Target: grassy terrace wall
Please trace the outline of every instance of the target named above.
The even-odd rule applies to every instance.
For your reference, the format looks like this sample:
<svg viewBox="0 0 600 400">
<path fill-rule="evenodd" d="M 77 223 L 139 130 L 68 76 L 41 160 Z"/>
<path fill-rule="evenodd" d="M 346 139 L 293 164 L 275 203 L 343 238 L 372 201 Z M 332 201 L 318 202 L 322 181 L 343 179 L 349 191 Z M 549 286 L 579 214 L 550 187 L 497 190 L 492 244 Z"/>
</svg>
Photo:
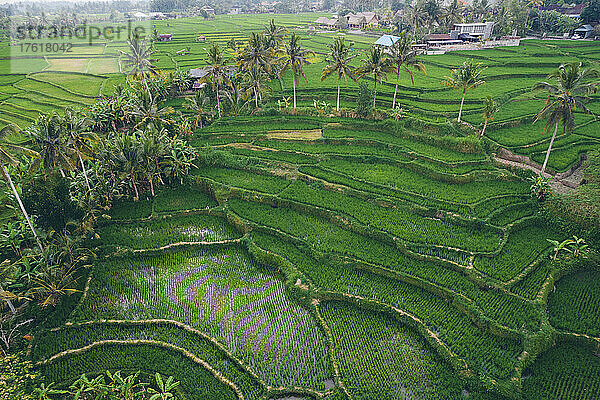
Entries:
<svg viewBox="0 0 600 400">
<path fill-rule="evenodd" d="M 590 259 L 560 272 L 548 258 L 548 238 L 563 239 L 568 235 L 545 222 L 528 196 L 528 184 L 508 170 L 498 168 L 481 149 L 446 145 L 464 136 L 437 126 L 439 137 L 391 122 L 373 123 L 300 117 L 226 118 L 198 133 L 194 142 L 209 163 L 194 170 L 186 186 L 163 190 L 153 199 L 117 204 L 99 229 L 100 238 L 92 243 L 99 255 L 84 295 L 64 324 L 39 333 L 30 352 L 47 378 L 65 383 L 94 364 L 104 369 L 144 367 L 180 378 L 184 395 L 191 399 L 226 398 L 263 399 L 289 395 L 328 399 L 394 398 L 402 393 L 428 399 L 460 398 L 465 392 L 478 399 L 537 399 L 536 394 L 578 399 L 598 392 L 598 379 L 587 372 L 587 365 L 597 368 L 598 339 L 594 278 L 582 297 L 573 286 L 580 274 L 595 274 Z M 274 128 L 293 130 L 298 135 L 320 129 L 323 138 L 308 141 L 274 138 Z M 572 371 L 585 371 L 586 380 L 573 380 L 569 369 L 547 367 L 557 350 L 564 351 Z M 562 311 L 572 300 L 590 318 L 580 320 Z M 121 353 L 134 361 L 122 361 Z"/>
<path fill-rule="evenodd" d="M 493 96 L 501 107 L 487 131 L 490 146 L 501 146 L 538 162 L 542 161 L 550 135 L 543 133 L 543 123 L 532 124 L 532 117 L 544 106 L 543 94 L 531 94 L 531 87 L 562 63 L 578 61 L 590 65 L 598 61 L 599 45 L 592 42 L 584 46 L 571 41 L 548 41 L 526 40 L 518 47 L 508 47 L 475 51 L 461 51 L 438 55 L 422 56 L 427 74 L 415 73 L 414 84 L 408 74 L 401 74 L 398 101 L 407 113 L 436 122 L 457 117 L 460 101 L 459 91 L 443 86 L 443 80 L 456 67 L 471 57 L 486 67 L 484 74 L 485 84 L 469 92 L 465 101 L 464 120 L 479 128 L 483 121 L 481 113 L 485 96 Z M 92 50 L 84 46 L 75 46 L 69 56 L 59 55 L 27 60 L 32 73 L 10 74 L 10 49 L 7 43 L 0 43 L 0 126 L 14 122 L 24 128 L 31 124 L 40 112 L 61 111 L 64 107 L 85 108 L 98 97 L 112 94 L 115 85 L 124 81 L 117 62 L 118 50 L 125 50 L 126 42 L 100 41 Z M 157 32 L 173 34 L 173 41 L 156 43 L 157 68 L 169 72 L 179 66 L 184 69 L 202 67 L 206 62 L 205 48 L 215 42 L 224 47 L 233 37 L 241 47 L 252 32 L 261 31 L 273 16 L 277 23 L 302 36 L 304 45 L 317 53 L 305 70 L 308 81 L 302 81 L 297 89 L 300 107 L 312 107 L 315 98 L 334 105 L 337 93 L 337 80 L 320 81 L 321 72 L 326 63 L 324 55 L 337 32 L 308 32 L 307 28 L 320 14 L 285 15 L 219 16 L 214 20 L 191 18 L 152 22 Z M 555 171 L 567 171 L 586 152 L 600 144 L 598 124 L 592 117 L 577 112 L 575 132 L 559 136 L 555 144 L 555 150 L 548 166 Z M 273 90 L 266 108 L 278 108 L 277 101 L 292 94 L 290 73 L 272 83 Z M 378 107 L 391 108 L 396 76 L 391 74 L 378 89 Z M 358 84 L 351 81 L 342 81 L 341 101 L 343 107 L 354 108 Z M 376 38 L 346 34 L 347 39 L 354 41 L 357 54 L 366 51 Z M 596 115 L 600 110 L 598 96 L 594 95 L 589 107 Z M 198 35 L 205 35 L 206 42 L 197 42 Z M 189 54 L 176 54 L 181 49 L 189 49 Z"/>
</svg>

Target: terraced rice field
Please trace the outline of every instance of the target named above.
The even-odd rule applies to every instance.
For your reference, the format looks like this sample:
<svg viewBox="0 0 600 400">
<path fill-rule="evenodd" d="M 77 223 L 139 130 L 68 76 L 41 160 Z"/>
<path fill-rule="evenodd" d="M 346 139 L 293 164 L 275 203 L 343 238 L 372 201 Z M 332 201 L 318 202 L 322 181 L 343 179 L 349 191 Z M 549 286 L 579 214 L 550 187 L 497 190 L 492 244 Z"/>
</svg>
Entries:
<svg viewBox="0 0 600 400">
<path fill-rule="evenodd" d="M 532 124 L 532 118 L 543 106 L 543 95 L 531 93 L 531 88 L 561 63 L 577 61 L 590 65 L 597 60 L 598 44 L 592 43 L 528 40 L 519 46 L 476 51 L 461 51 L 438 55 L 421 56 L 427 71 L 426 75 L 416 73 L 414 85 L 407 74 L 401 74 L 398 102 L 406 111 L 434 121 L 440 121 L 457 115 L 461 97 L 456 91 L 443 85 L 444 78 L 457 66 L 471 57 L 488 68 L 483 73 L 486 84 L 469 92 L 465 101 L 464 120 L 476 126 L 482 123 L 481 112 L 484 98 L 489 95 L 499 102 L 501 108 L 488 128 L 488 137 L 492 143 L 529 157 L 536 162 L 541 162 L 550 137 L 544 132 L 542 124 Z M 78 42 L 70 54 L 21 60 L 9 60 L 9 46 L 0 42 L 0 125 L 15 123 L 24 128 L 31 124 L 39 112 L 59 111 L 65 107 L 86 108 L 95 97 L 111 94 L 115 85 L 124 79 L 118 64 L 118 51 L 126 48 L 125 42 L 104 40 L 91 47 Z M 273 15 L 234 16 L 222 15 L 211 21 L 192 18 L 151 22 L 158 33 L 169 33 L 173 35 L 173 41 L 156 43 L 157 67 L 169 72 L 177 65 L 184 69 L 205 66 L 205 50 L 212 42 L 224 46 L 233 38 L 240 48 L 251 33 L 261 31 Z M 301 35 L 305 46 L 316 53 L 313 63 L 305 68 L 307 80 L 299 83 L 298 92 L 300 106 L 312 107 L 314 99 L 324 100 L 333 105 L 337 91 L 335 79 L 321 81 L 321 72 L 325 64 L 324 55 L 337 33 L 321 31 L 308 32 L 307 27 L 321 14 L 301 14 L 297 15 L 275 15 L 276 22 Z M 577 113 L 575 132 L 558 137 L 549 165 L 552 170 L 563 172 L 572 167 L 586 151 L 600 144 L 596 123 L 588 116 Z M 390 76 L 378 89 L 378 107 L 386 108 L 391 106 L 396 76 Z M 278 82 L 274 82 L 269 106 L 277 108 L 277 100 L 291 96 L 291 79 L 288 73 L 282 80 L 283 90 Z M 351 81 L 342 81 L 342 106 L 353 108 L 358 85 Z M 354 42 L 357 62 L 376 38 L 347 34 L 346 38 Z M 9 61 L 29 65 L 30 69 L 18 67 L 22 75 L 12 75 Z M 590 107 L 595 113 L 600 110 L 599 96 L 595 95 Z M 188 55 L 176 54 L 181 49 L 189 49 Z M 199 36 L 204 36 L 206 41 L 198 42 Z"/>
<path fill-rule="evenodd" d="M 495 164 L 483 150 L 457 151 L 446 146 L 450 136 L 460 141 L 462 133 L 435 124 L 427 134 L 412 128 L 409 122 L 372 122 L 304 117 L 256 117 L 227 117 L 197 132 L 193 142 L 202 152 L 207 146 L 234 164 L 199 166 L 189 177 L 187 185 L 161 191 L 154 199 L 118 203 L 98 230 L 100 238 L 91 244 L 99 254 L 86 287 L 64 325 L 51 328 L 35 339 L 31 353 L 46 377 L 65 384 L 82 371 L 112 369 L 159 371 L 181 380 L 184 399 L 273 399 L 277 398 L 326 399 L 596 399 L 599 391 L 597 271 L 587 271 L 565 276 L 552 285 L 560 274 L 549 262 L 550 246 L 546 239 L 564 240 L 568 234 L 543 222 L 529 196 L 529 184 L 520 176 Z M 274 127 L 299 133 L 319 131 L 323 134 L 311 139 L 268 136 Z"/>
</svg>

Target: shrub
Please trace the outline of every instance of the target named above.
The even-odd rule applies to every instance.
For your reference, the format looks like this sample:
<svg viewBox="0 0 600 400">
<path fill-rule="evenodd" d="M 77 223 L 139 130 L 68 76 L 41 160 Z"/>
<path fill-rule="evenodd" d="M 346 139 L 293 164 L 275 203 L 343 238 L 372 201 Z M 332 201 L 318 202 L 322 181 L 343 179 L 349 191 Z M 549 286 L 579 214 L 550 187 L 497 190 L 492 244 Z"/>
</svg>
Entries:
<svg viewBox="0 0 600 400">
<path fill-rule="evenodd" d="M 356 111 L 358 115 L 362 117 L 366 117 L 373 111 L 372 104 L 373 93 L 372 91 L 365 82 L 361 82 L 359 86 L 359 91 L 358 91 Z"/>
<path fill-rule="evenodd" d="M 37 217 L 36 221 L 39 226 L 45 229 L 51 228 L 57 231 L 62 231 L 65 227 L 68 221 L 78 219 L 82 216 L 81 210 L 71 201 L 69 189 L 69 181 L 57 175 L 53 175 L 46 179 L 38 177 L 27 183 L 24 189 L 23 200 L 26 207 Z"/>
</svg>

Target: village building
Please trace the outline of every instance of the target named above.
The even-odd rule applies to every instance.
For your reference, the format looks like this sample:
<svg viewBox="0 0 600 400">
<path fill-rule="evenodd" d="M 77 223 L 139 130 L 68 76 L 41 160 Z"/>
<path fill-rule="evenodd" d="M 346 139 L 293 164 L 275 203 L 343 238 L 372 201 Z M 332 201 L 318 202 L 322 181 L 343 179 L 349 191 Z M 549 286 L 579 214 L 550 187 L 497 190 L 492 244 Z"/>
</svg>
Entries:
<svg viewBox="0 0 600 400">
<path fill-rule="evenodd" d="M 210 17 L 214 17 L 215 15 L 215 11 L 212 7 L 206 6 L 205 6 L 200 9 L 205 12 Z"/>
<path fill-rule="evenodd" d="M 477 22 L 475 23 L 462 23 L 454 24 L 453 32 L 457 32 L 457 35 L 466 34 L 478 38 L 482 40 L 486 40 L 491 37 L 493 32 L 494 22 Z"/>
</svg>

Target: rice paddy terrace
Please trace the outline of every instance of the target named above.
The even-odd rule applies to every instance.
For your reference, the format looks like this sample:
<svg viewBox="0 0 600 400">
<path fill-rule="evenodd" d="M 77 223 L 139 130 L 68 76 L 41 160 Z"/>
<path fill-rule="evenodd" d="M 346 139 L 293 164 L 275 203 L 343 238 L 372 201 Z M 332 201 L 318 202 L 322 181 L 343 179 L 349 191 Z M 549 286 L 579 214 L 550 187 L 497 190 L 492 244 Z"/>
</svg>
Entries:
<svg viewBox="0 0 600 400">
<path fill-rule="evenodd" d="M 600 58 L 600 45 L 595 42 L 526 40 L 520 46 L 473 51 L 452 52 L 441 55 L 422 56 L 427 75 L 416 73 L 414 85 L 407 74 L 400 75 L 399 103 L 406 112 L 434 122 L 457 116 L 461 98 L 457 90 L 444 86 L 444 80 L 454 68 L 471 58 L 487 67 L 483 74 L 485 84 L 468 93 L 465 101 L 464 120 L 476 126 L 482 123 L 481 113 L 485 96 L 492 96 L 501 106 L 487 130 L 488 139 L 495 144 L 540 163 L 551 136 L 543 133 L 543 122 L 532 124 L 534 115 L 544 106 L 543 94 L 531 92 L 531 87 L 562 63 L 578 61 L 588 66 L 594 66 Z M 113 94 L 114 85 L 124 80 L 118 59 L 119 50 L 126 50 L 126 42 L 105 40 L 91 46 L 76 42 L 69 54 L 42 54 L 24 59 L 10 59 L 10 45 L 0 42 L 0 127 L 8 123 L 15 123 L 24 128 L 31 124 L 40 112 L 61 111 L 64 107 L 85 108 L 97 98 Z M 156 43 L 156 66 L 167 73 L 178 66 L 184 69 L 205 66 L 205 50 L 213 42 L 225 47 L 234 38 L 239 48 L 243 46 L 251 32 L 261 31 L 271 18 L 275 17 L 277 23 L 301 35 L 303 45 L 315 52 L 311 65 L 305 67 L 307 81 L 301 81 L 298 88 L 299 106 L 312 107 L 314 100 L 325 100 L 334 105 L 337 91 L 337 79 L 320 80 L 329 45 L 339 33 L 308 31 L 308 27 L 320 14 L 301 14 L 297 15 L 259 15 L 219 16 L 214 20 L 188 18 L 152 22 L 158 33 L 171 33 L 173 41 Z M 565 172 L 580 160 L 581 155 L 600 144 L 599 123 L 595 117 L 578 113 L 574 132 L 558 135 L 548 167 L 555 172 Z M 287 73 L 281 83 L 275 82 L 268 107 L 276 108 L 278 100 L 291 96 L 291 75 Z M 378 89 L 378 107 L 391 108 L 396 76 L 391 75 Z M 342 107 L 354 108 L 358 90 L 356 82 L 342 81 Z M 353 41 L 358 63 L 375 38 L 347 34 L 346 38 Z M 589 109 L 596 114 L 600 113 L 600 99 L 595 95 Z M 16 66 L 23 74 L 11 74 L 11 68 Z M 205 36 L 206 42 L 198 42 L 198 36 Z M 187 54 L 177 52 L 188 49 Z"/>
<path fill-rule="evenodd" d="M 115 369 L 168 373 L 182 382 L 180 396 L 184 399 L 595 399 L 600 397 L 598 270 L 584 271 L 561 277 L 548 261 L 549 239 L 562 239 L 567 235 L 544 223 L 529 195 L 529 184 L 516 172 L 498 167 L 481 148 L 458 146 L 466 137 L 446 124 L 419 126 L 407 121 L 368 122 L 302 117 L 227 117 L 198 132 L 193 142 L 210 161 L 195 169 L 186 186 L 161 191 L 155 199 L 116 205 L 98 231 L 97 247 L 98 259 L 64 322 L 36 336 L 30 352 L 48 380 L 66 383 L 82 373 Z"/>
</svg>

